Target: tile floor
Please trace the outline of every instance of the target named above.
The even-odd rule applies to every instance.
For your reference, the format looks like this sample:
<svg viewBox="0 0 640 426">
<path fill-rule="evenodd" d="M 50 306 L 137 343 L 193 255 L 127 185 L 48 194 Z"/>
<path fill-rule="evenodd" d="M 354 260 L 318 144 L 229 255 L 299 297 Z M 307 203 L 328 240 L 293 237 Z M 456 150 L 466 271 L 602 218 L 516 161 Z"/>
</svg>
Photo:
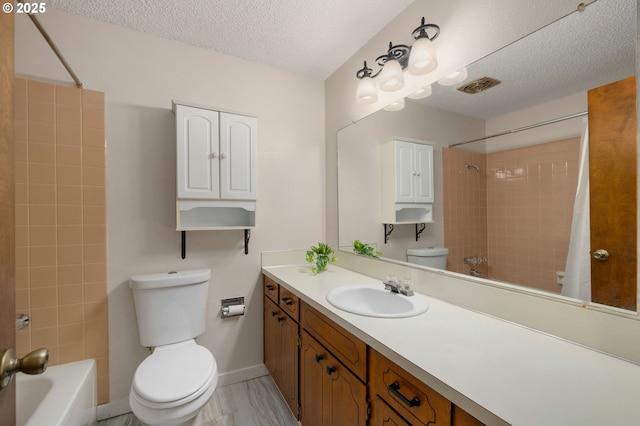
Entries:
<svg viewBox="0 0 640 426">
<path fill-rule="evenodd" d="M 267 375 L 239 383 L 218 388 L 210 401 L 203 409 L 194 423 L 194 426 L 297 426 L 298 424 L 275 385 L 271 377 Z M 144 426 L 132 413 L 100 421 L 97 426 Z"/>
</svg>

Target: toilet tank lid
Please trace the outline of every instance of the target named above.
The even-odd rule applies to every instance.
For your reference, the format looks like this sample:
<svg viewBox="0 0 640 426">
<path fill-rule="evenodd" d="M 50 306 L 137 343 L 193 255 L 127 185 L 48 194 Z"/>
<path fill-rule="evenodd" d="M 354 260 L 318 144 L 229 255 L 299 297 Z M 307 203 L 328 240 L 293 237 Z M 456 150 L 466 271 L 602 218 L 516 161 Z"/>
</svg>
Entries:
<svg viewBox="0 0 640 426">
<path fill-rule="evenodd" d="M 448 255 L 448 248 L 429 247 L 427 248 L 423 248 L 407 249 L 407 255 L 412 256 L 432 257 L 439 256 Z"/>
<path fill-rule="evenodd" d="M 148 289 L 155 288 L 172 287 L 184 285 L 201 283 L 209 280 L 211 276 L 211 270 L 207 268 L 200 269 L 179 271 L 174 271 L 162 273 L 146 274 L 135 275 L 130 278 L 130 287 L 133 289 Z"/>
</svg>

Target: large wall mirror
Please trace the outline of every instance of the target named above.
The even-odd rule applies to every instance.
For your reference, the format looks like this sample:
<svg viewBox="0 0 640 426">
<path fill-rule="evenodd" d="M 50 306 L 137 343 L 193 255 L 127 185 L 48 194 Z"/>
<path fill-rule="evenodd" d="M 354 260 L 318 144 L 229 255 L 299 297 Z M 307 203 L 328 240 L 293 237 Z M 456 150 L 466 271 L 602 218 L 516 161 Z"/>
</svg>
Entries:
<svg viewBox="0 0 640 426">
<path fill-rule="evenodd" d="M 637 311 L 636 187 L 637 161 L 636 68 L 637 0 L 598 0 L 464 68 L 465 78 L 456 85 L 432 84 L 430 97 L 407 101 L 403 111 L 379 111 L 338 132 L 339 249 L 352 251 L 354 240 L 374 246 L 384 258 L 407 262 L 408 249 L 431 247 L 448 248 L 447 269 L 453 273 L 511 285 L 630 311 Z M 393 231 L 383 225 L 381 211 L 381 142 L 392 139 L 422 140 L 434 146 L 433 173 L 435 196 L 432 208 L 432 222 L 424 224 L 394 224 Z M 500 84 L 473 95 L 457 89 L 485 76 L 498 80 Z"/>
</svg>

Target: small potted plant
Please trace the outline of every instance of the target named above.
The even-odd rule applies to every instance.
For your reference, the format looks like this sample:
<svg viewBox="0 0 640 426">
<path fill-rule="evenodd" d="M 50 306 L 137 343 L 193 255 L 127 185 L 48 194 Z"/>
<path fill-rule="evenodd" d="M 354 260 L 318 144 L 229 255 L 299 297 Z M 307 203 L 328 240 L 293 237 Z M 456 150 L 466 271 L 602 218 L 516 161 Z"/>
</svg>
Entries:
<svg viewBox="0 0 640 426">
<path fill-rule="evenodd" d="M 328 245 L 319 241 L 317 248 L 316 246 L 312 246 L 310 250 L 307 250 L 306 255 L 306 261 L 312 264 L 312 271 L 315 276 L 320 272 L 324 271 L 329 263 L 332 263 L 336 261 L 336 257 L 330 257 L 331 254 L 333 254 L 333 249 Z"/>
<path fill-rule="evenodd" d="M 353 249 L 354 253 L 375 258 L 379 258 L 383 254 L 379 251 L 376 251 L 371 245 L 363 243 L 359 240 L 355 240 L 353 244 Z"/>
</svg>

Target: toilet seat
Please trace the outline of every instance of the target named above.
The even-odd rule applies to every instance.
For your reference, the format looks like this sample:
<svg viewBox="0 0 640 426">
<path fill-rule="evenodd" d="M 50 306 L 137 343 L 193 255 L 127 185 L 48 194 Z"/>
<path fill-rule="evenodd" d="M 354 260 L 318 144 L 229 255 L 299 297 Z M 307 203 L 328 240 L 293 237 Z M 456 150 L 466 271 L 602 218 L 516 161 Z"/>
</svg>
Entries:
<svg viewBox="0 0 640 426">
<path fill-rule="evenodd" d="M 150 408 L 166 409 L 186 404 L 199 397 L 209 389 L 214 379 L 217 379 L 217 366 L 214 358 L 210 351 L 199 345 L 193 339 L 175 344 L 157 347 L 139 366 L 134 375 L 132 387 L 132 394 L 139 403 Z"/>
</svg>

